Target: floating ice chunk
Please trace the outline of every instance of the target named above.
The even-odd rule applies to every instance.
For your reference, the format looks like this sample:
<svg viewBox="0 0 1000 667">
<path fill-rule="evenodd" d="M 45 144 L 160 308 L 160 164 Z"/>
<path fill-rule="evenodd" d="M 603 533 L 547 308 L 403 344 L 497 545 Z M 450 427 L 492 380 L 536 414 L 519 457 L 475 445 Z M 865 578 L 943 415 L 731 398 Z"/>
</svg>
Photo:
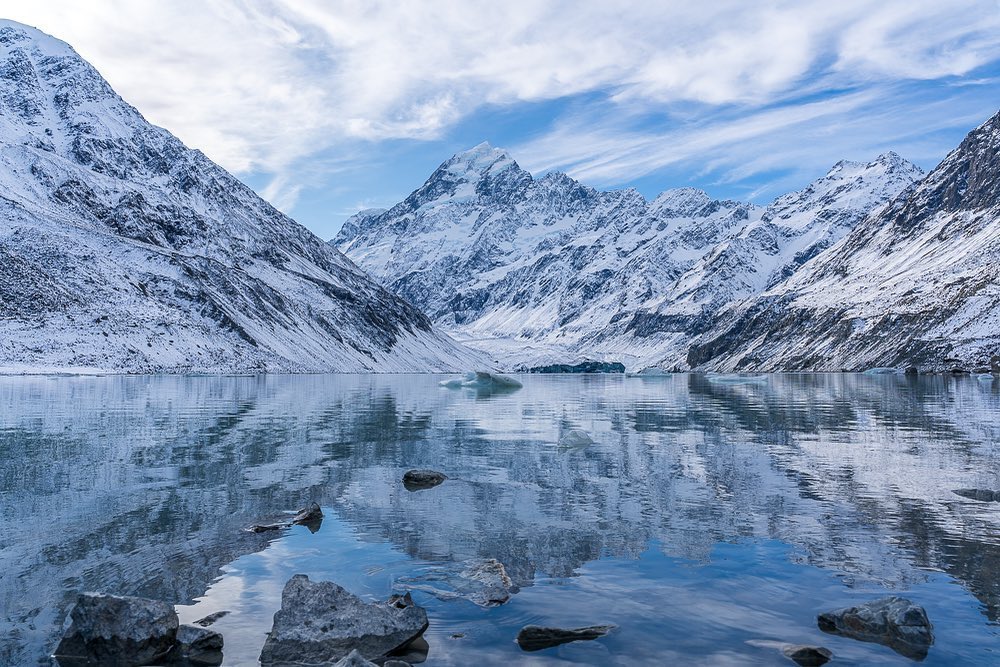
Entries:
<svg viewBox="0 0 1000 667">
<path fill-rule="evenodd" d="M 709 374 L 706 378 L 713 384 L 738 385 L 753 384 L 753 385 L 766 384 L 769 382 L 767 375 L 750 375 L 728 374 Z"/>
<path fill-rule="evenodd" d="M 897 374 L 900 372 L 899 369 L 891 367 L 877 367 L 868 369 L 863 372 L 864 375 L 888 375 Z"/>
<path fill-rule="evenodd" d="M 992 382 L 996 377 L 993 373 L 985 373 L 977 375 L 977 380 L 984 382 Z"/>
<path fill-rule="evenodd" d="M 470 388 L 479 390 L 500 391 L 517 389 L 523 386 L 519 380 L 507 375 L 482 371 L 468 372 L 463 378 L 455 378 L 440 382 L 441 387 L 454 388 Z"/>
<path fill-rule="evenodd" d="M 563 434 L 560 438 L 558 444 L 564 447 L 582 447 L 590 445 L 595 442 L 587 432 L 579 429 L 573 429 Z"/>
<path fill-rule="evenodd" d="M 654 366 L 650 366 L 640 370 L 636 375 L 640 377 L 656 377 L 668 375 L 668 373 L 659 367 Z"/>
</svg>

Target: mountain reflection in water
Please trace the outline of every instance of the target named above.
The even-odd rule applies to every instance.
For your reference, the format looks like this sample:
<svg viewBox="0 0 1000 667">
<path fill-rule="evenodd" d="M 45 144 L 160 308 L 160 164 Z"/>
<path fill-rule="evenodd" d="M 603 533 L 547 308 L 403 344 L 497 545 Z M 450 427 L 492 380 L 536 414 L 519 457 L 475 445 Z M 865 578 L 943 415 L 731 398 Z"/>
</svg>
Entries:
<svg viewBox="0 0 1000 667">
<path fill-rule="evenodd" d="M 357 376 L 0 378 L 0 664 L 38 664 L 52 649 L 76 590 L 96 590 L 170 600 L 186 622 L 222 608 L 233 611 L 215 626 L 225 635 L 227 664 L 254 664 L 286 578 L 299 570 L 375 599 L 387 597 L 395 581 L 440 565 L 475 558 L 498 558 L 521 589 L 507 605 L 490 610 L 415 593 L 431 617 L 429 665 L 522 661 L 638 664 L 684 660 L 691 664 L 787 663 L 781 655 L 745 644 L 752 639 L 822 643 L 847 662 L 885 665 L 908 662 L 885 647 L 824 635 L 815 628 L 815 612 L 899 591 L 927 607 L 937 638 L 926 664 L 989 664 L 996 661 L 1000 599 L 1000 504 L 957 496 L 954 489 L 1000 489 L 1000 386 L 967 378 L 830 375 L 780 375 L 744 384 L 691 375 L 652 377 L 526 375 L 523 390 L 491 395 L 441 388 L 435 376 Z M 601 640 L 522 655 L 512 638 L 524 623 L 588 625 L 615 622 L 621 629 Z M 242 528 L 314 500 L 328 515 L 316 535 L 303 528 L 255 535 Z M 432 490 L 408 492 L 398 480 L 409 467 L 442 470 L 450 479 Z M 557 445 L 562 432 L 586 430 L 596 443 L 569 449 Z"/>
</svg>

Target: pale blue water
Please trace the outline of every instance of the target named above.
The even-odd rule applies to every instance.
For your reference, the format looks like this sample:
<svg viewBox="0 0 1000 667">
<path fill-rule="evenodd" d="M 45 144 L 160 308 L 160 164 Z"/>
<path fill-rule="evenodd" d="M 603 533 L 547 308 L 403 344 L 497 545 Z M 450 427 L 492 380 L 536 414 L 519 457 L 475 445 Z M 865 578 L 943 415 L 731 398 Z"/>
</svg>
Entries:
<svg viewBox="0 0 1000 667">
<path fill-rule="evenodd" d="M 891 665 L 911 662 L 888 648 L 824 634 L 815 627 L 816 613 L 893 592 L 925 605 L 937 635 L 925 665 L 1000 665 L 1000 504 L 971 501 L 951 493 L 958 488 L 1000 489 L 1000 385 L 971 378 L 822 375 L 772 376 L 746 384 L 714 382 L 701 375 L 647 379 L 612 376 L 523 376 L 524 389 L 499 396 L 440 388 L 438 376 L 276 376 L 272 377 L 0 378 L 0 664 L 39 664 L 54 646 L 75 590 L 96 590 L 169 599 L 186 622 L 222 609 L 232 612 L 213 626 L 226 637 L 226 665 L 254 665 L 286 581 L 294 572 L 334 581 L 371 600 L 386 598 L 398 580 L 471 557 L 497 557 L 522 589 L 504 606 L 488 609 L 414 593 L 430 616 L 428 665 L 511 664 L 792 664 L 774 650 L 746 643 L 755 640 L 822 644 L 835 652 L 835 664 Z M 605 638 L 527 654 L 512 641 L 527 623 L 567 626 L 616 623 L 621 629 Z M 241 531 L 251 523 L 316 500 L 327 515 L 316 534 L 302 527 L 264 538 Z M 412 467 L 434 467 L 452 478 L 439 487 L 411 494 L 398 481 Z M 597 443 L 571 451 L 555 445 L 562 430 L 588 430 Z"/>
</svg>

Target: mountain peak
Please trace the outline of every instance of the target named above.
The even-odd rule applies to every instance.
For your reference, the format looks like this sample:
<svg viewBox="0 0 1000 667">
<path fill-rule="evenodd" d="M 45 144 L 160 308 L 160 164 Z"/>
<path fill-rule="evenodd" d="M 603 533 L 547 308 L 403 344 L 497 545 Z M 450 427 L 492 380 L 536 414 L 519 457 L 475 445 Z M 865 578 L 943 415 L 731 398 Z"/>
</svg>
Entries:
<svg viewBox="0 0 1000 667">
<path fill-rule="evenodd" d="M 516 163 L 510 154 L 505 149 L 493 147 L 488 141 L 484 141 L 479 144 L 467 150 L 454 154 L 443 166 L 450 172 L 456 174 L 464 174 L 469 172 L 480 173 L 495 172 Z"/>
</svg>

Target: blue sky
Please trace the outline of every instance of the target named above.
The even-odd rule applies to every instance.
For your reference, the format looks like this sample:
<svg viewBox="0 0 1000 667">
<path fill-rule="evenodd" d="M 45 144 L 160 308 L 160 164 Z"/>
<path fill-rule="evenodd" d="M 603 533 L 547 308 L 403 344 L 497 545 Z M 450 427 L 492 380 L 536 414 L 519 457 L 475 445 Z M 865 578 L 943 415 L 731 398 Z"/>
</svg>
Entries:
<svg viewBox="0 0 1000 667">
<path fill-rule="evenodd" d="M 668 187 L 695 185 L 716 196 L 765 202 L 820 176 L 839 159 L 865 160 L 891 149 L 929 169 L 969 131 L 1000 108 L 1000 5 L 999 0 L 839 0 L 668 2 L 509 1 L 504 3 L 442 0 L 405 2 L 290 0 L 177 0 L 167 3 L 144 0 L 0 0 L 0 16 L 31 24 L 72 44 L 145 116 L 206 153 L 320 236 L 330 238 L 352 211 L 400 201 L 450 155 L 485 140 L 508 149 L 523 167 L 537 174 L 558 169 L 600 189 L 633 186 L 649 197 Z"/>
</svg>

